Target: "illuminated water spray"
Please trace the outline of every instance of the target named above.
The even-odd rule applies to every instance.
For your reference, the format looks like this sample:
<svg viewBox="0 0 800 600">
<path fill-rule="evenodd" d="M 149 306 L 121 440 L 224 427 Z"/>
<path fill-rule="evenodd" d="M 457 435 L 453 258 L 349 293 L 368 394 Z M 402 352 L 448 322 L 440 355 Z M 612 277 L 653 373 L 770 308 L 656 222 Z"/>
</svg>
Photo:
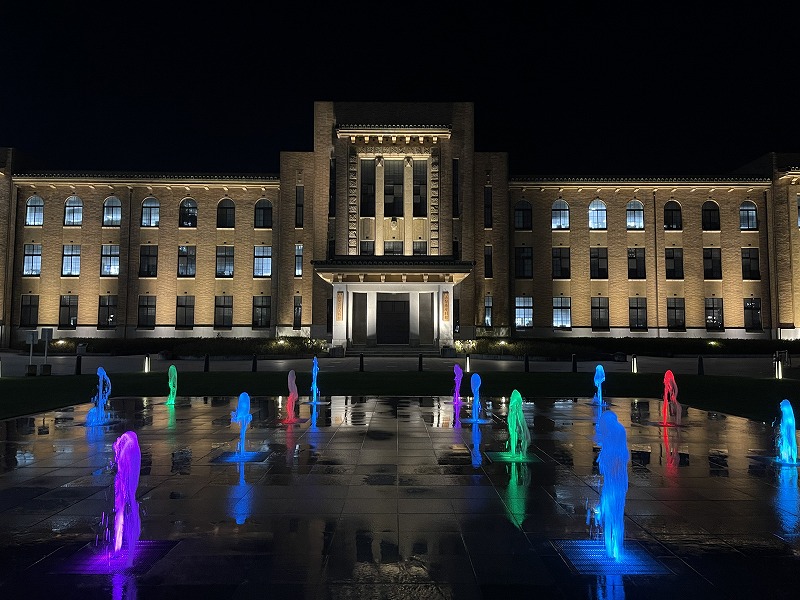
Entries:
<svg viewBox="0 0 800 600">
<path fill-rule="evenodd" d="M 458 404 L 461 402 L 460 393 L 461 383 L 463 376 L 463 372 L 461 367 L 457 363 L 454 366 L 454 387 L 453 400 L 454 404 Z"/>
<path fill-rule="evenodd" d="M 287 417 L 279 422 L 286 424 L 298 423 L 300 420 L 295 414 L 296 406 L 298 398 L 298 393 L 296 383 L 296 375 L 294 370 L 290 370 L 287 377 L 288 381 L 289 394 L 286 405 Z"/>
<path fill-rule="evenodd" d="M 471 417 L 460 421 L 463 423 L 474 423 L 483 424 L 490 423 L 492 419 L 481 418 L 482 408 L 480 397 L 480 391 L 481 379 L 479 373 L 474 373 L 471 377 L 472 399 L 472 408 Z"/>
<path fill-rule="evenodd" d="M 788 399 L 783 399 L 780 404 L 781 414 L 781 419 L 777 433 L 776 439 L 777 457 L 778 461 L 782 463 L 793 464 L 797 462 L 797 452 L 796 429 L 795 419 L 792 406 Z"/>
<path fill-rule="evenodd" d="M 664 378 L 664 387 L 662 408 L 663 418 L 661 423 L 665 425 L 669 424 L 669 416 L 672 416 L 675 425 L 681 425 L 681 407 L 677 400 L 678 392 L 678 388 L 673 374 L 671 370 L 666 370 Z"/>
<path fill-rule="evenodd" d="M 316 356 L 314 356 L 312 366 L 312 384 L 311 388 L 312 396 L 312 403 L 316 403 L 318 399 L 319 389 L 318 391 L 317 380 L 318 373 L 319 371 L 318 360 Z"/>
<path fill-rule="evenodd" d="M 479 423 L 473 423 L 472 428 L 472 433 L 471 437 L 472 443 L 470 454 L 471 454 L 472 464 L 474 468 L 480 467 L 482 463 L 482 456 L 480 448 L 482 435 Z"/>
<path fill-rule="evenodd" d="M 170 365 L 168 372 L 169 395 L 167 402 L 168 405 L 174 405 L 177 392 L 177 370 L 175 365 Z"/>
<path fill-rule="evenodd" d="M 116 440 L 113 446 L 117 470 L 114 486 L 115 496 L 114 541 L 113 550 L 115 555 L 119 554 L 124 544 L 129 562 L 133 561 L 133 554 L 141 532 L 141 522 L 136 494 L 138 486 L 141 464 L 141 453 L 137 436 L 133 431 L 127 431 Z"/>
<path fill-rule="evenodd" d="M 509 454 L 513 457 L 526 456 L 531 439 L 530 432 L 524 417 L 523 408 L 523 400 L 521 394 L 515 389 L 511 394 L 507 419 L 509 436 L 508 449 Z"/>
<path fill-rule="evenodd" d="M 623 558 L 624 523 L 624 510 L 628 484 L 628 462 L 630 457 L 627 445 L 627 438 L 625 429 L 613 411 L 607 410 L 600 417 L 597 428 L 597 440 L 601 447 L 597 460 L 600 473 L 603 479 L 600 495 L 599 506 L 594 509 L 594 517 L 601 528 L 607 556 L 617 561 Z M 587 514 L 587 522 L 592 515 Z"/>
<path fill-rule="evenodd" d="M 91 426 L 104 424 L 109 420 L 109 416 L 107 412 L 107 405 L 111 390 L 111 382 L 103 367 L 98 367 L 97 371 L 98 379 L 97 392 L 93 399 L 94 405 L 87 414 L 87 425 Z"/>
<path fill-rule="evenodd" d="M 231 422 L 239 423 L 240 431 L 240 440 L 237 449 L 238 454 L 243 455 L 246 451 L 246 443 L 245 438 L 247 429 L 252 420 L 252 416 L 250 413 L 250 397 L 248 393 L 244 392 L 239 395 L 237 409 L 231 413 Z"/>
<path fill-rule="evenodd" d="M 602 406 L 604 403 L 602 392 L 602 385 L 605 380 L 605 374 L 604 369 L 602 365 L 598 364 L 596 367 L 594 377 L 594 386 L 596 387 L 596 391 L 594 397 L 593 402 Z"/>
</svg>

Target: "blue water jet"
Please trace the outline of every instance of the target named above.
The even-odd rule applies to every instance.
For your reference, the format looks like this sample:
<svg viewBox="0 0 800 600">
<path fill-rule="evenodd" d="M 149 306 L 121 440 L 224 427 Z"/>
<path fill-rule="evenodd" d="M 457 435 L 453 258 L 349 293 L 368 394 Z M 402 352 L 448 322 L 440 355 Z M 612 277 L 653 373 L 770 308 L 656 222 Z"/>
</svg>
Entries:
<svg viewBox="0 0 800 600">
<path fill-rule="evenodd" d="M 491 422 L 491 419 L 481 418 L 482 408 L 479 389 L 481 384 L 481 379 L 479 373 L 474 373 L 471 377 L 471 385 L 473 398 L 472 403 L 471 417 L 466 419 L 462 419 L 460 423 L 471 423 L 486 424 Z"/>
<path fill-rule="evenodd" d="M 607 555 L 617 561 L 621 560 L 623 555 L 624 525 L 624 510 L 628 484 L 628 463 L 630 456 L 628 448 L 626 431 L 613 411 L 607 410 L 600 417 L 597 428 L 597 440 L 601 447 L 597 460 L 600 473 L 603 479 L 596 519 L 601 528 Z"/>
<path fill-rule="evenodd" d="M 111 390 L 111 382 L 102 366 L 97 368 L 98 381 L 97 392 L 93 399 L 94 407 L 88 411 L 86 425 L 91 426 L 102 425 L 108 423 L 109 417 L 106 409 Z"/>
<path fill-rule="evenodd" d="M 244 392 L 239 395 L 237 409 L 231 413 L 231 423 L 239 423 L 240 431 L 240 439 L 237 450 L 238 454 L 243 455 L 246 451 L 246 447 L 245 436 L 247 428 L 252 420 L 252 416 L 250 413 L 250 397 L 248 393 Z"/>
<path fill-rule="evenodd" d="M 780 402 L 781 419 L 776 440 L 777 454 L 777 458 L 779 462 L 787 464 L 793 464 L 797 463 L 797 454 L 796 425 L 792 405 L 788 399 L 785 399 Z"/>
<path fill-rule="evenodd" d="M 605 380 L 605 376 L 604 369 L 602 365 L 598 364 L 596 367 L 594 377 L 594 385 L 596 388 L 596 392 L 594 396 L 593 402 L 602 406 L 604 403 L 602 392 L 602 385 Z"/>
</svg>

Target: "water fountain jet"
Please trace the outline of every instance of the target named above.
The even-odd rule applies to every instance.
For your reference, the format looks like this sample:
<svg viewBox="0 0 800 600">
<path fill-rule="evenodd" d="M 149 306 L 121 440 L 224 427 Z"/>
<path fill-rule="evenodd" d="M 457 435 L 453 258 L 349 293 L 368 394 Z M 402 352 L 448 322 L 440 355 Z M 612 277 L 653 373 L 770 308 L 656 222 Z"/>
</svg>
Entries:
<svg viewBox="0 0 800 600">
<path fill-rule="evenodd" d="M 169 366 L 168 374 L 169 396 L 168 395 L 167 405 L 174 405 L 177 392 L 177 370 L 174 364 Z"/>
<path fill-rule="evenodd" d="M 780 404 L 781 418 L 776 439 L 777 459 L 780 463 L 787 464 L 797 464 L 797 458 L 796 424 L 792 405 L 788 399 L 783 399 Z"/>
<path fill-rule="evenodd" d="M 672 370 L 666 370 L 664 378 L 664 387 L 662 409 L 662 425 L 670 425 L 669 418 L 671 414 L 674 425 L 681 425 L 681 405 L 677 402 L 678 389 Z"/>
<path fill-rule="evenodd" d="M 107 410 L 107 405 L 111 390 L 111 382 L 103 366 L 97 368 L 98 379 L 97 392 L 93 399 L 94 407 L 88 411 L 86 425 L 93 426 L 106 424 L 109 420 L 109 416 Z"/>
<path fill-rule="evenodd" d="M 114 555 L 119 555 L 124 543 L 126 548 L 127 563 L 132 564 L 134 552 L 141 532 L 141 522 L 136 494 L 138 486 L 141 466 L 141 454 L 137 435 L 132 431 L 127 431 L 116 440 L 113 446 L 117 468 L 114 485 L 115 497 L 114 540 L 113 549 Z"/>
</svg>

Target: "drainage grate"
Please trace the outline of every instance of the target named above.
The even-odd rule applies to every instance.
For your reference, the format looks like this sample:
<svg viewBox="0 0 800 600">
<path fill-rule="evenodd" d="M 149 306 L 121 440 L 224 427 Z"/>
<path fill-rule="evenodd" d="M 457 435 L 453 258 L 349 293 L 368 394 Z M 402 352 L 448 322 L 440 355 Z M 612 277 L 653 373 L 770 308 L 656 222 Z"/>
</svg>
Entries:
<svg viewBox="0 0 800 600">
<path fill-rule="evenodd" d="M 123 551 L 120 556 L 112 557 L 108 551 L 108 546 L 100 547 L 90 543 L 80 549 L 73 555 L 59 562 L 50 569 L 50 573 L 59 574 L 100 575 L 114 575 L 118 574 L 137 575 L 144 575 L 173 548 L 177 545 L 179 541 L 161 540 L 138 540 L 136 547 L 133 560 L 129 562 L 127 552 Z"/>
<path fill-rule="evenodd" d="M 209 461 L 213 463 L 252 463 L 254 462 L 259 463 L 265 461 L 270 454 L 270 452 L 262 452 L 250 451 L 242 453 L 234 452 L 224 452 Z"/>
<path fill-rule="evenodd" d="M 507 452 L 502 452 L 488 451 L 484 453 L 492 463 L 541 463 L 542 461 L 539 457 L 534 454 L 529 452 L 524 455 L 513 455 Z"/>
<path fill-rule="evenodd" d="M 618 561 L 607 556 L 603 540 L 552 540 L 553 544 L 558 551 L 578 574 L 587 575 L 670 575 L 674 573 L 650 555 L 637 542 L 629 541 L 624 544 L 624 557 Z"/>
</svg>

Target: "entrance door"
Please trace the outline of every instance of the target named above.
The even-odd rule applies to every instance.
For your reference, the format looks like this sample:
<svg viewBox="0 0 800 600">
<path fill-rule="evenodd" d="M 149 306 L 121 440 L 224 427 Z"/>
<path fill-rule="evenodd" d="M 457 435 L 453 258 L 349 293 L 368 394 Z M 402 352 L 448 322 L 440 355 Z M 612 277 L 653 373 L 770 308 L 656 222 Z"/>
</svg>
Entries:
<svg viewBox="0 0 800 600">
<path fill-rule="evenodd" d="M 407 298 L 402 300 L 396 299 L 382 299 L 380 294 L 377 300 L 376 313 L 376 341 L 378 345 L 389 344 L 409 344 L 409 302 L 406 295 L 397 294 L 391 296 Z"/>
</svg>

